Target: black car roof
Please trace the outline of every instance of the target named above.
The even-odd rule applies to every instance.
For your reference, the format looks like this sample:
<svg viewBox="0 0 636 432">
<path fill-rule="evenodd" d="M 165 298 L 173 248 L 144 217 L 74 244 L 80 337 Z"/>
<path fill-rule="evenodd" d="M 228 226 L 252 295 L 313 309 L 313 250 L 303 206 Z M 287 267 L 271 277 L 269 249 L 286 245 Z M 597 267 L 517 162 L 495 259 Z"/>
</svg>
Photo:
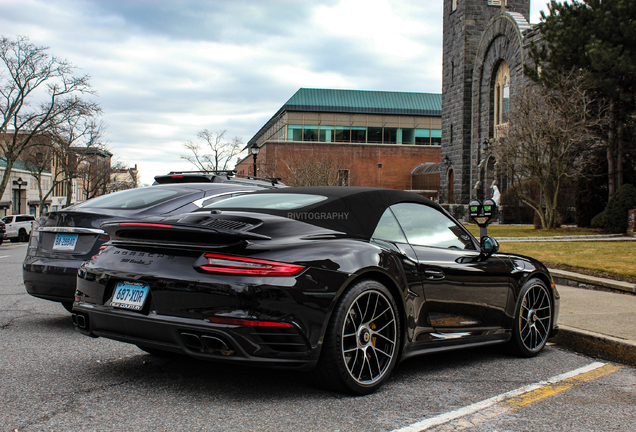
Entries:
<svg viewBox="0 0 636 432">
<path fill-rule="evenodd" d="M 346 233 L 353 236 L 367 239 L 371 237 L 383 213 L 389 206 L 399 203 L 421 203 L 443 211 L 438 204 L 426 198 L 411 192 L 390 189 L 362 187 L 326 186 L 316 187 L 292 187 L 256 192 L 251 195 L 274 194 L 299 194 L 320 195 L 328 198 L 319 202 L 302 207 L 287 210 L 273 209 L 235 209 L 237 210 L 269 214 L 286 217 L 329 229 Z"/>
</svg>

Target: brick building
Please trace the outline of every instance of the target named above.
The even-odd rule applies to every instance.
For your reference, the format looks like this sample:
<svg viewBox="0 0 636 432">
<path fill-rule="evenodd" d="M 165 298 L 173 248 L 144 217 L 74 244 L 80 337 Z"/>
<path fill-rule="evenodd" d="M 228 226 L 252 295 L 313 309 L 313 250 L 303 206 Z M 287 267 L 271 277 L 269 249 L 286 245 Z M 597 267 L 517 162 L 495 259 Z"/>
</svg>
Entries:
<svg viewBox="0 0 636 432">
<path fill-rule="evenodd" d="M 256 144 L 260 148 L 256 163 L 257 175 L 264 177 L 281 177 L 286 184 L 294 184 L 314 166 L 322 174 L 332 172 L 328 183 L 355 186 L 373 186 L 415 191 L 437 199 L 438 193 L 437 188 L 424 190 L 414 187 L 414 171 L 420 173 L 422 165 L 427 165 L 427 175 L 439 178 L 441 155 L 440 145 L 442 141 L 441 94 L 300 88 L 247 144 L 248 148 Z M 236 169 L 239 174 L 253 174 L 253 157 L 249 155 L 237 164 Z M 416 184 L 436 184 L 422 181 Z"/>
</svg>

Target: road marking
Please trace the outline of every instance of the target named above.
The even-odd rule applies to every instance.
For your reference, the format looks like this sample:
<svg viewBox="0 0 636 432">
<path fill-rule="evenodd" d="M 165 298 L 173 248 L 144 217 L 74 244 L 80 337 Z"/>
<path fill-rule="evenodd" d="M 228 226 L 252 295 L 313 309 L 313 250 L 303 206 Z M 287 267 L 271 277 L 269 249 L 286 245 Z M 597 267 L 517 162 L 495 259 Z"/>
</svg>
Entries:
<svg viewBox="0 0 636 432">
<path fill-rule="evenodd" d="M 442 414 L 394 431 L 392 432 L 420 432 L 436 426 L 446 425 L 439 430 L 454 431 L 465 429 L 509 411 L 514 411 L 526 405 L 560 393 L 572 387 L 614 372 L 622 367 L 599 362 L 595 362 L 587 366 L 550 378 L 550 379 L 516 389 L 457 410 Z M 473 415 L 467 419 L 462 418 Z"/>
<path fill-rule="evenodd" d="M 0 258 L 6 258 L 11 256 L 0 256 Z"/>
</svg>

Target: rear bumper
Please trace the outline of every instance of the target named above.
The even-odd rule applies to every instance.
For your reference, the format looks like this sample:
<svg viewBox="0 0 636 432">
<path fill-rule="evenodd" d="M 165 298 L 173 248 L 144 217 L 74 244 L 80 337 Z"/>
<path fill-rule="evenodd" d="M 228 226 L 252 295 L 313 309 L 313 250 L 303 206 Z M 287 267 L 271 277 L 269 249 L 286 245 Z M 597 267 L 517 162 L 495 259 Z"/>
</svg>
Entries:
<svg viewBox="0 0 636 432">
<path fill-rule="evenodd" d="M 313 369 L 318 359 L 318 351 L 311 348 L 307 340 L 298 328 L 269 329 L 263 330 L 247 326 L 215 324 L 202 320 L 162 316 L 154 314 L 145 315 L 123 310 L 108 310 L 104 307 L 87 304 L 75 303 L 73 309 L 73 321 L 78 332 L 91 337 L 103 337 L 152 349 L 181 353 L 203 360 L 242 363 L 281 368 L 306 370 Z"/>
<path fill-rule="evenodd" d="M 27 257 L 23 264 L 23 280 L 27 293 L 35 297 L 53 301 L 73 303 L 77 278 L 77 271 L 82 262 L 78 260 L 58 260 L 42 259 L 35 257 Z"/>
</svg>

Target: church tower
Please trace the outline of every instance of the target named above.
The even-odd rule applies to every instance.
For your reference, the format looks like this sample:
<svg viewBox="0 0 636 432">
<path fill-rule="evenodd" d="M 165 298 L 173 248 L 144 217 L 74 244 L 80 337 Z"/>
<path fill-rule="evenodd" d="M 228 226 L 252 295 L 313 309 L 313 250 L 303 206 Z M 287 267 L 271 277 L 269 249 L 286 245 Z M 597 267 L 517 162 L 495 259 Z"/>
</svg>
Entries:
<svg viewBox="0 0 636 432">
<path fill-rule="evenodd" d="M 484 173 L 489 163 L 494 166 L 494 161 L 484 160 L 484 140 L 495 137 L 495 125 L 505 113 L 499 113 L 497 119 L 495 109 L 507 109 L 507 102 L 495 105 L 495 99 L 503 101 L 504 87 L 497 87 L 497 73 L 502 83 L 508 78 L 508 86 L 505 90 L 509 91 L 511 81 L 521 82 L 524 57 L 523 39 L 522 32 L 531 28 L 528 24 L 530 0 L 443 0 L 443 70 L 442 93 L 442 141 L 441 150 L 442 170 L 440 180 L 440 203 L 466 204 L 474 196 L 481 198 L 489 192 Z M 496 96 L 495 87 L 500 93 Z"/>
</svg>

